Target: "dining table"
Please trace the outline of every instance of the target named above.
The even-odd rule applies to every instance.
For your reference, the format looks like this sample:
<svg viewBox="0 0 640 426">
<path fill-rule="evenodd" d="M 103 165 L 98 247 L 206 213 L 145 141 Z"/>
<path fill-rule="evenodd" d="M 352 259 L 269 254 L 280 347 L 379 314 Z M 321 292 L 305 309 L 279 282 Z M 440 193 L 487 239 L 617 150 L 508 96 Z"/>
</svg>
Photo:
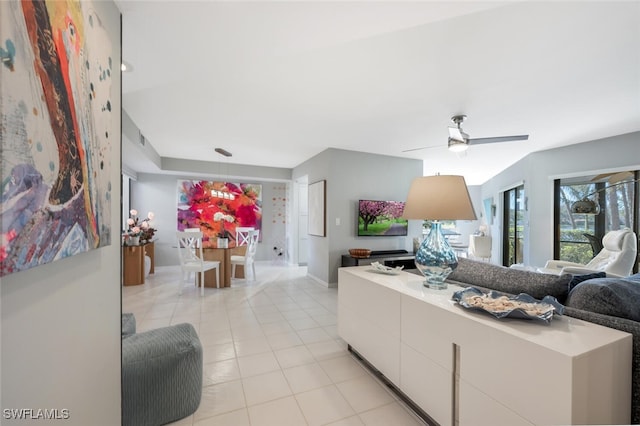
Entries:
<svg viewBox="0 0 640 426">
<path fill-rule="evenodd" d="M 231 255 L 245 255 L 247 246 L 238 246 L 227 248 L 203 248 L 203 256 L 205 261 L 220 261 L 218 271 L 220 278 L 220 283 L 219 288 L 231 287 L 231 274 L 232 270 L 231 263 Z M 204 287 L 210 287 L 217 288 L 218 284 L 216 281 L 216 270 L 214 269 L 205 272 L 204 277 Z M 244 266 L 239 264 L 236 268 L 235 278 L 244 278 Z M 196 285 L 200 287 L 200 274 L 196 274 Z"/>
</svg>

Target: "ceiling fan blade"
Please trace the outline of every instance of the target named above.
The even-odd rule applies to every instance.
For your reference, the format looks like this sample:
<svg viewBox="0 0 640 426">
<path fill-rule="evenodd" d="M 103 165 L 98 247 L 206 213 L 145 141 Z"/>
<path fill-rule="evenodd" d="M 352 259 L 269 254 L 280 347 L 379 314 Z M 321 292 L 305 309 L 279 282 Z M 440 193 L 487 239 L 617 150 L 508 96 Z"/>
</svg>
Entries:
<svg viewBox="0 0 640 426">
<path fill-rule="evenodd" d="M 612 174 L 608 180 L 610 184 L 613 184 L 624 181 L 624 180 L 629 179 L 633 177 L 633 173 L 629 171 L 622 171 L 624 172 L 620 172 Z"/>
<path fill-rule="evenodd" d="M 461 142 L 465 142 L 465 140 L 464 136 L 459 128 L 455 127 L 448 127 L 449 132 L 449 136 L 450 138 Z"/>
<path fill-rule="evenodd" d="M 441 148 L 441 146 L 428 146 L 426 147 L 413 148 L 411 149 L 403 150 L 400 152 L 409 152 L 421 150 L 428 149 Z"/>
<path fill-rule="evenodd" d="M 621 172 L 615 172 L 605 173 L 597 175 L 590 180 L 593 182 L 597 182 L 606 179 L 610 183 L 616 183 L 625 179 L 633 177 L 633 173 L 629 171 L 623 171 Z"/>
<path fill-rule="evenodd" d="M 528 140 L 529 135 L 515 135 L 513 136 L 492 137 L 482 138 L 475 138 L 469 139 L 469 144 L 483 144 L 494 143 L 524 140 Z"/>
<path fill-rule="evenodd" d="M 605 174 L 601 174 L 597 175 L 591 179 L 592 182 L 596 182 L 609 177 L 615 174 L 616 173 L 603 173 Z"/>
</svg>

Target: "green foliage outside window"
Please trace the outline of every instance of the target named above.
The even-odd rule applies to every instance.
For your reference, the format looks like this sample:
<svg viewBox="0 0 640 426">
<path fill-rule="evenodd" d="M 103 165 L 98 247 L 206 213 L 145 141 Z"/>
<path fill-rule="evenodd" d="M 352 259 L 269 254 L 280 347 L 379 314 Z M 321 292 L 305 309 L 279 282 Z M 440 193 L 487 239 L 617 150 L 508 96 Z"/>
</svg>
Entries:
<svg viewBox="0 0 640 426">
<path fill-rule="evenodd" d="M 593 257 L 591 246 L 589 244 L 579 243 L 560 243 L 560 256 L 562 260 L 584 264 L 588 263 Z"/>
</svg>

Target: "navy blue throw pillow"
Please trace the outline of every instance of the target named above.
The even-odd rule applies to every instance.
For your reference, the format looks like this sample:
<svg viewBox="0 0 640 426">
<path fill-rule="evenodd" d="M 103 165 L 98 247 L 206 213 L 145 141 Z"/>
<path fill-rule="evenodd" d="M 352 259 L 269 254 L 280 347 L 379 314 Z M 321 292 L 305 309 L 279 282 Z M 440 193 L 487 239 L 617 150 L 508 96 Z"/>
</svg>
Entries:
<svg viewBox="0 0 640 426">
<path fill-rule="evenodd" d="M 599 272 L 595 273 L 579 275 L 574 275 L 569 284 L 568 291 L 570 291 L 576 286 L 582 282 L 590 279 L 597 278 L 606 278 L 606 273 L 604 272 Z"/>
<path fill-rule="evenodd" d="M 577 309 L 628 319 L 635 321 L 640 321 L 640 288 L 640 284 L 636 277 L 633 276 L 628 278 L 599 278 L 586 281 L 576 286 L 569 294 L 565 303 L 565 306 Z"/>
</svg>

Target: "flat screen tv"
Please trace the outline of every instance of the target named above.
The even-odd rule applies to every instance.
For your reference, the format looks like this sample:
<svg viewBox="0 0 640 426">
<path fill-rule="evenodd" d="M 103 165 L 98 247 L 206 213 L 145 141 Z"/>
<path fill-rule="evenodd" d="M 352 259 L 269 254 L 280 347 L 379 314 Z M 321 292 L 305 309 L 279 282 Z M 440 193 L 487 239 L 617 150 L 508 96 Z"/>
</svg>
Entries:
<svg viewBox="0 0 640 426">
<path fill-rule="evenodd" d="M 404 236 L 408 235 L 408 220 L 401 218 L 404 208 L 404 202 L 396 201 L 364 200 L 359 200 L 358 205 L 358 221 L 357 236 Z"/>
</svg>

